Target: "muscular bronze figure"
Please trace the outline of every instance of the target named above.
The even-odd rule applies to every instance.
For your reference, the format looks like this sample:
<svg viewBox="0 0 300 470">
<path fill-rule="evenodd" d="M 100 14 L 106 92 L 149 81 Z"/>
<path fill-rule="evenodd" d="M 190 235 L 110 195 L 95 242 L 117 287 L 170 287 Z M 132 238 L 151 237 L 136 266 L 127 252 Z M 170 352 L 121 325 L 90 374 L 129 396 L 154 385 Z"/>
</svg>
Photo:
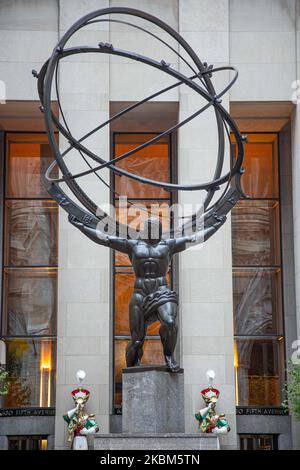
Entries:
<svg viewBox="0 0 300 470">
<path fill-rule="evenodd" d="M 97 229 L 90 228 L 70 214 L 69 221 L 95 242 L 127 254 L 132 264 L 136 278 L 133 293 L 129 307 L 129 322 L 131 338 L 126 350 L 126 362 L 128 367 L 139 365 L 143 354 L 143 346 L 147 328 L 152 323 L 159 320 L 161 324 L 160 333 L 166 365 L 172 372 L 176 372 L 180 369 L 174 357 L 174 352 L 177 339 L 177 313 L 178 297 L 176 292 L 170 290 L 166 278 L 170 263 L 173 255 L 186 249 L 189 243 L 193 244 L 203 242 L 209 238 L 226 220 L 225 215 L 213 225 L 197 232 L 193 235 L 179 238 L 162 239 L 162 227 L 159 220 L 151 218 L 146 220 L 143 231 L 139 239 L 128 239 L 107 235 Z"/>
<path fill-rule="evenodd" d="M 126 253 L 130 258 L 136 277 L 134 290 L 129 309 L 131 340 L 126 352 L 127 366 L 139 365 L 143 352 L 143 345 L 147 326 L 158 319 L 161 323 L 160 332 L 166 363 L 170 370 L 176 372 L 179 368 L 174 358 L 174 351 L 177 335 L 177 294 L 167 286 L 166 276 L 173 255 L 186 249 L 188 243 L 200 243 L 212 236 L 226 220 L 226 214 L 230 212 L 241 196 L 245 196 L 241 187 L 242 166 L 244 153 L 243 146 L 246 136 L 242 136 L 236 124 L 228 112 L 222 105 L 222 97 L 236 81 L 239 72 L 231 65 L 218 67 L 202 62 L 193 49 L 180 34 L 162 20 L 142 11 L 124 7 L 112 7 L 91 12 L 78 20 L 64 33 L 39 72 L 33 71 L 33 75 L 38 79 L 38 91 L 41 103 L 40 109 L 44 116 L 46 129 L 55 160 L 50 164 L 44 175 L 44 182 L 49 194 L 69 215 L 69 221 L 95 242 Z M 127 106 L 79 137 L 71 132 L 60 99 L 57 75 L 62 58 L 86 54 L 105 54 L 144 64 L 175 80 L 173 84 L 151 93 L 144 98 Z M 182 221 L 181 232 L 196 226 L 197 216 L 201 218 L 205 227 L 189 237 L 164 239 L 159 222 L 151 219 L 146 222 L 144 232 L 139 239 L 126 239 L 105 234 L 98 228 L 104 219 L 108 228 L 114 227 L 115 220 L 98 206 L 88 195 L 79 182 L 81 178 L 92 174 L 113 194 L 117 194 L 116 189 L 103 179 L 100 172 L 106 168 L 113 174 L 176 194 L 180 191 L 203 191 L 199 203 L 201 208 Z M 210 108 L 215 113 L 217 132 L 217 157 L 213 179 L 207 182 L 172 182 L 152 179 L 152 175 L 133 173 L 118 163 L 159 142 L 161 138 L 173 135 L 180 129 Z M 159 132 L 118 156 L 104 156 L 93 151 L 85 141 L 101 129 L 107 128 L 125 115 L 131 119 L 130 112 L 181 85 L 188 86 L 190 91 L 201 97 L 199 106 L 193 113 L 165 130 L 163 122 L 158 123 Z M 180 64 L 183 59 L 189 71 L 184 73 L 172 64 L 128 50 L 120 49 L 117 44 L 102 42 L 68 47 L 73 36 L 90 24 L 105 21 L 123 24 L 122 15 L 129 15 L 125 22 L 126 26 L 136 28 L 151 36 L 177 54 Z M 234 72 L 223 90 L 216 91 L 212 78 L 214 74 L 223 71 Z M 88 166 L 82 171 L 74 173 L 69 163 L 74 159 L 65 158 L 72 151 Z M 185 58 L 158 35 L 146 29 L 148 22 L 177 44 L 179 50 L 184 52 Z M 227 135 L 232 163 L 229 171 L 224 168 L 226 151 L 225 139 Z M 55 113 L 52 106 L 53 88 L 56 93 L 61 119 Z M 70 144 L 63 150 L 59 148 L 56 131 Z M 149 236 L 149 227 L 156 229 L 157 237 Z M 138 25 L 130 22 L 130 18 L 138 19 Z M 61 182 L 67 186 L 69 194 L 61 187 Z M 129 228 L 119 224 L 118 229 L 122 231 Z M 147 22 L 142 29 L 139 25 L 141 20 Z M 115 15 L 121 15 L 121 19 L 115 19 Z M 117 125 L 124 126 L 120 120 Z"/>
</svg>

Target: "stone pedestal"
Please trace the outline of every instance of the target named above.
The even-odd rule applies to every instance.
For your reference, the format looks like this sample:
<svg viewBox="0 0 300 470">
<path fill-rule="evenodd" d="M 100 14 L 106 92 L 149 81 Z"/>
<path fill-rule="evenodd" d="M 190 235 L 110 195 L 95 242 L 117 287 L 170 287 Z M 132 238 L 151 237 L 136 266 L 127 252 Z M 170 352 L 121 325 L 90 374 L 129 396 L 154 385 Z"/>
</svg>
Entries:
<svg viewBox="0 0 300 470">
<path fill-rule="evenodd" d="M 126 433 L 156 434 L 184 433 L 184 377 L 182 368 L 178 373 L 171 373 L 167 367 L 163 366 L 141 366 L 123 369 L 123 394 L 122 417 L 122 430 L 125 435 Z"/>
<path fill-rule="evenodd" d="M 217 435 L 209 434 L 184 434 L 184 378 L 182 369 L 177 373 L 171 373 L 165 366 L 142 366 L 123 369 L 123 394 L 122 417 L 122 433 L 98 434 L 89 437 L 91 449 L 99 450 L 216 450 L 220 449 L 219 439 Z"/>
</svg>

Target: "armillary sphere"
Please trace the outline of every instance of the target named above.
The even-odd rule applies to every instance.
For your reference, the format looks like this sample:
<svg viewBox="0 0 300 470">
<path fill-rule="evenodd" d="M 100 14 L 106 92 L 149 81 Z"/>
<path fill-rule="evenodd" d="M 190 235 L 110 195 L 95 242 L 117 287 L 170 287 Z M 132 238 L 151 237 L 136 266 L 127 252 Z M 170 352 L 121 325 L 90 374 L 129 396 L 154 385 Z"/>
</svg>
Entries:
<svg viewBox="0 0 300 470">
<path fill-rule="evenodd" d="M 237 70 L 231 66 L 214 67 L 201 62 L 196 53 L 180 34 L 163 21 L 147 13 L 132 8 L 115 7 L 98 10 L 90 13 L 80 19 L 71 26 L 56 45 L 51 56 L 44 64 L 39 73 L 32 71 L 38 79 L 38 91 L 41 103 L 41 110 L 44 114 L 46 128 L 55 159 L 43 176 L 48 191 L 61 207 L 86 225 L 95 228 L 104 217 L 109 229 L 109 225 L 116 227 L 116 222 L 95 204 L 79 185 L 80 177 L 94 173 L 99 180 L 113 191 L 100 175 L 101 170 L 108 168 L 117 175 L 124 176 L 140 182 L 162 188 L 170 192 L 202 190 L 206 192 L 203 209 L 185 218 L 180 226 L 173 230 L 173 236 L 195 228 L 195 221 L 200 219 L 205 226 L 213 225 L 216 221 L 222 220 L 243 194 L 240 184 L 244 151 L 243 146 L 244 137 L 230 115 L 221 103 L 221 98 L 236 81 L 238 74 Z M 79 138 L 75 137 L 69 130 L 60 101 L 58 86 L 58 68 L 61 60 L 67 57 L 90 53 L 105 54 L 127 58 L 157 69 L 175 79 L 174 84 L 162 89 L 127 107 Z M 213 106 L 218 134 L 218 145 L 216 165 L 212 181 L 196 184 L 178 184 L 154 180 L 125 170 L 115 165 L 144 148 L 153 144 L 163 137 L 176 131 L 212 106 Z M 182 84 L 186 85 L 205 100 L 206 104 L 185 119 L 147 141 L 113 159 L 105 158 L 96 154 L 85 146 L 85 140 L 93 134 L 143 104 Z M 152 37 L 174 52 L 190 71 L 189 75 L 184 74 L 163 60 L 159 61 L 132 51 L 118 49 L 112 44 L 102 42 L 98 44 L 67 47 L 67 43 L 73 35 L 83 28 L 92 24 L 107 22 L 129 26 Z M 155 25 L 177 42 L 178 50 L 185 51 L 187 59 L 173 47 L 155 33 L 129 21 L 121 19 L 120 18 L 138 18 Z M 87 164 L 87 170 L 72 174 L 66 164 L 64 157 L 74 148 Z M 216 92 L 212 82 L 213 74 L 231 70 L 235 75 L 221 92 Z M 231 151 L 233 154 L 230 133 L 234 141 L 235 153 L 231 170 L 223 174 L 225 143 L 225 137 L 229 139 Z M 51 107 L 51 92 L 53 85 L 56 90 L 58 104 L 62 120 L 58 119 Z M 70 142 L 68 148 L 61 153 L 55 135 L 57 131 Z M 69 198 L 59 185 L 64 182 L 85 209 Z M 221 194 L 217 201 L 212 201 L 216 191 L 222 189 Z M 55 177 L 53 170 L 58 165 L 61 174 Z M 117 231 L 124 233 L 124 227 L 117 223 Z"/>
</svg>

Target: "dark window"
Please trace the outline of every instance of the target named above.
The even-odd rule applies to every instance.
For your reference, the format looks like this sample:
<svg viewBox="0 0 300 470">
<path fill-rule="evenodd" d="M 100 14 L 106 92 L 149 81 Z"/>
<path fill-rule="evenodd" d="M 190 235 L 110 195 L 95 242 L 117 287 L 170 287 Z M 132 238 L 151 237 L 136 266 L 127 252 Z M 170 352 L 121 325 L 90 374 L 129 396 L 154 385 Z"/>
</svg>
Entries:
<svg viewBox="0 0 300 470">
<path fill-rule="evenodd" d="M 47 450 L 47 436 L 8 436 L 8 450 Z"/>
<path fill-rule="evenodd" d="M 5 238 L 5 265 L 14 267 L 31 265 L 36 266 L 57 266 L 57 205 L 53 201 L 43 200 L 14 200 L 8 199 L 5 205 L 5 213 L 6 217 L 5 222 L 6 229 Z"/>
<path fill-rule="evenodd" d="M 245 149 L 245 173 L 242 179 L 243 189 L 248 198 L 240 201 L 232 211 L 233 294 L 235 347 L 236 404 L 242 406 L 280 406 L 282 401 L 282 384 L 284 365 L 282 286 L 279 171 L 278 156 L 278 134 L 253 134 L 249 133 Z"/>
<path fill-rule="evenodd" d="M 57 233 L 58 207 L 49 197 L 43 185 L 42 174 L 53 159 L 46 134 L 8 133 L 6 137 L 5 188 L 4 201 L 4 255 L 3 278 L 2 334 L 7 346 L 6 364 L 9 375 L 9 393 L 4 398 L 4 407 L 53 407 L 55 403 L 56 335 L 57 291 Z"/>
<path fill-rule="evenodd" d="M 240 450 L 277 450 L 278 446 L 277 442 L 279 437 L 276 435 L 259 434 L 245 435 L 240 434 Z"/>
<path fill-rule="evenodd" d="M 10 408 L 35 407 L 53 407 L 55 404 L 55 372 L 56 344 L 51 338 L 33 338 L 18 338 L 6 339 L 7 351 L 7 369 L 9 372 L 9 392 L 5 399 L 5 407 Z"/>
<path fill-rule="evenodd" d="M 113 200 L 116 210 L 116 218 L 119 222 L 124 223 L 124 215 L 126 215 L 129 227 L 133 229 L 142 229 L 143 221 L 149 217 L 150 209 L 152 217 L 159 217 L 165 230 L 169 228 L 169 207 L 172 203 L 171 194 L 159 188 L 137 182 L 123 176 L 116 176 L 112 179 L 115 191 Z M 114 408 L 117 412 L 122 402 L 122 370 L 125 366 L 125 350 L 130 338 L 128 313 L 129 309 L 129 303 L 133 290 L 135 277 L 127 255 L 114 251 L 113 256 L 114 317 L 113 324 L 114 348 Z M 127 159 L 121 161 L 117 164 L 128 171 L 162 181 L 171 181 L 171 142 L 170 137 L 160 139 L 157 143 L 138 152 Z M 144 354 L 142 360 L 144 364 L 150 363 L 165 364 L 159 334 L 159 325 L 157 321 L 148 328 L 144 346 Z M 156 134 L 134 133 L 114 133 L 114 146 L 113 157 L 118 156 L 153 138 Z M 124 207 L 124 201 L 119 197 L 125 195 L 129 198 Z M 169 272 L 169 279 L 172 283 L 172 272 Z"/>
<path fill-rule="evenodd" d="M 284 368 L 284 364 L 282 364 L 283 350 L 283 339 L 279 340 L 276 338 L 261 338 L 252 336 L 245 338 L 237 337 L 235 341 L 238 360 L 236 369 L 237 379 L 237 393 L 238 405 L 261 406 L 280 406 L 282 401 L 281 393 L 282 389 L 281 379 Z"/>
<path fill-rule="evenodd" d="M 52 268 L 8 268 L 4 267 L 4 320 L 6 320 L 4 325 L 7 336 L 56 335 L 56 302 L 57 280 L 57 270 Z"/>
</svg>

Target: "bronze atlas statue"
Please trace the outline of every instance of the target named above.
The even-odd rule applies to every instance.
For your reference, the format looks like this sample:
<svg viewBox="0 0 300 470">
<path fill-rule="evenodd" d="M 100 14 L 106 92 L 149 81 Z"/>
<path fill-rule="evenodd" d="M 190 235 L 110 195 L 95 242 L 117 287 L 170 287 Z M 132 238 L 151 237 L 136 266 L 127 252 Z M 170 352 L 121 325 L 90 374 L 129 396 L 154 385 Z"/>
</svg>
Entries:
<svg viewBox="0 0 300 470">
<path fill-rule="evenodd" d="M 48 192 L 69 215 L 69 221 L 94 242 L 128 254 L 136 278 L 129 308 L 129 318 L 131 338 L 126 351 L 127 367 L 139 365 L 143 354 L 143 345 L 147 326 L 156 321 L 161 321 L 160 334 L 167 367 L 174 373 L 180 369 L 173 355 L 177 338 L 177 317 L 178 295 L 168 286 L 167 274 L 173 255 L 195 244 L 204 242 L 216 232 L 226 221 L 226 216 L 243 194 L 240 183 L 242 172 L 244 139 L 230 115 L 221 103 L 221 98 L 235 82 L 238 74 L 234 67 L 215 67 L 201 62 L 192 48 L 175 30 L 159 19 L 147 13 L 130 8 L 112 7 L 90 13 L 73 24 L 60 40 L 39 73 L 32 71 L 38 79 L 38 90 L 46 128 L 55 159 L 45 173 L 44 178 Z M 127 107 L 78 139 L 73 136 L 66 121 L 60 101 L 57 76 L 60 63 L 64 58 L 88 53 L 105 54 L 126 58 L 155 68 L 175 79 L 174 84 L 162 89 Z M 167 234 L 163 232 L 161 223 L 158 219 L 148 218 L 138 236 L 132 238 L 127 226 L 122 225 L 95 204 L 77 182 L 80 177 L 93 174 L 114 192 L 98 173 L 106 168 L 120 176 L 125 176 L 136 181 L 161 188 L 168 192 L 189 191 L 205 191 L 205 198 L 202 209 L 185 218 L 181 224 L 174 224 Z M 214 108 L 218 137 L 217 161 L 213 180 L 205 183 L 193 184 L 181 184 L 159 181 L 127 171 L 116 164 L 144 148 L 153 144 L 163 137 L 175 132 L 210 107 Z M 85 139 L 132 110 L 174 88 L 184 84 L 207 101 L 205 105 L 177 124 L 118 157 L 106 160 L 84 145 Z M 67 43 L 75 33 L 91 24 L 107 22 L 129 26 L 150 36 L 172 50 L 192 73 L 187 76 L 163 60 L 158 61 L 131 51 L 116 48 L 113 44 L 103 43 L 68 47 Z M 87 170 L 72 174 L 64 159 L 71 150 L 77 151 L 87 166 Z M 219 94 L 215 91 L 212 81 L 213 73 L 231 70 L 235 74 L 227 86 Z M 160 36 L 140 26 L 140 19 L 157 27 L 179 45 L 180 53 Z M 223 174 L 225 147 L 225 136 L 229 141 L 232 164 L 230 171 Z M 51 107 L 51 93 L 53 85 L 56 90 L 61 119 L 57 118 Z M 69 146 L 64 152 L 60 151 L 55 134 L 56 130 L 69 142 Z M 138 25 L 123 18 L 139 18 Z M 68 194 L 62 189 L 60 183 L 65 183 L 69 189 Z M 68 197 L 70 192 L 76 197 L 80 205 Z M 58 164 L 60 174 L 53 171 Z"/>
</svg>

